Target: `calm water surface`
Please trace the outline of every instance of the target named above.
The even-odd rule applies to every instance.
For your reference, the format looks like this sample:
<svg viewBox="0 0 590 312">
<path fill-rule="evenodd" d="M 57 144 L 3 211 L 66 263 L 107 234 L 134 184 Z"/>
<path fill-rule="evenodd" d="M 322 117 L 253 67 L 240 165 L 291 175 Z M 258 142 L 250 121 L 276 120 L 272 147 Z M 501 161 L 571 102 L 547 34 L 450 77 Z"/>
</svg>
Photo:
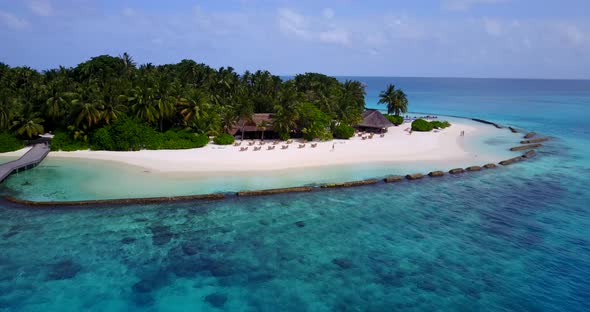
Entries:
<svg viewBox="0 0 590 312">
<path fill-rule="evenodd" d="M 457 177 L 305 194 L 170 205 L 41 210 L 23 209 L 0 203 L 0 311 L 389 311 L 398 310 L 421 311 L 590 311 L 590 221 L 588 204 L 590 197 L 590 129 L 586 120 L 590 113 L 590 82 L 560 81 L 388 78 L 361 78 L 368 86 L 369 100 L 391 80 L 409 93 L 413 110 L 481 117 L 556 137 L 535 159 L 512 166 Z"/>
</svg>

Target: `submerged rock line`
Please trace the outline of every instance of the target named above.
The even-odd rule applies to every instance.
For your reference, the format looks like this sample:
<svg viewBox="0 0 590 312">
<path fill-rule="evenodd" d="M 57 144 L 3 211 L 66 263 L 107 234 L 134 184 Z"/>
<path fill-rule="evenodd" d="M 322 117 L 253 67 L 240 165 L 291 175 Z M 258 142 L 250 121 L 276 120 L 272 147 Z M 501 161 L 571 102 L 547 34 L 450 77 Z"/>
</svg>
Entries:
<svg viewBox="0 0 590 312">
<path fill-rule="evenodd" d="M 112 205 L 145 204 L 165 203 L 187 201 L 203 201 L 220 200 L 235 197 L 248 197 L 272 195 L 290 193 L 314 192 L 327 189 L 355 187 L 373 185 L 383 183 L 399 183 L 405 180 L 409 182 L 422 179 L 427 175 L 420 173 L 412 173 L 405 175 L 393 175 L 385 177 L 380 180 L 376 179 L 370 179 L 355 181 L 335 183 L 331 183 L 309 186 L 305 186 L 258 190 L 243 191 L 232 193 L 219 193 L 196 195 L 143 198 L 110 199 L 100 200 L 66 201 L 34 201 L 19 199 L 12 196 L 2 196 L 3 201 L 21 206 L 42 208 L 61 207 L 101 206 Z M 507 166 L 536 156 L 536 152 L 534 149 L 543 146 L 540 144 L 531 144 L 516 147 L 509 149 L 512 151 L 528 150 L 527 152 L 519 156 L 504 160 L 497 163 L 503 166 Z M 482 166 L 475 165 L 464 168 L 455 168 L 448 171 L 451 175 L 497 168 L 497 164 L 489 163 Z M 430 178 L 436 178 L 445 176 L 445 172 L 439 170 L 432 171 L 427 174 Z M 480 122 L 493 125 L 498 128 L 505 128 L 495 123 L 479 119 L 471 119 Z M 539 138 L 531 141 L 546 141 L 550 138 Z M 525 137 L 530 137 L 535 136 L 530 131 Z M 509 129 L 514 132 L 513 127 Z"/>
</svg>

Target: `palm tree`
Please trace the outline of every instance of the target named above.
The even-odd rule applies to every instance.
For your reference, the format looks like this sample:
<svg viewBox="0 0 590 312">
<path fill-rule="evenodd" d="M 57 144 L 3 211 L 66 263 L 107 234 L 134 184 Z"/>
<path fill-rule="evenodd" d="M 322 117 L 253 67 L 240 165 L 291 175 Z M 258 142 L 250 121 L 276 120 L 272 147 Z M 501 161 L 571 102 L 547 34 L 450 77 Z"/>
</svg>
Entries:
<svg viewBox="0 0 590 312">
<path fill-rule="evenodd" d="M 114 101 L 116 102 L 109 102 L 104 104 L 102 112 L 102 118 L 105 122 L 106 124 L 110 124 L 110 122 L 115 120 L 119 118 L 123 113 L 124 115 L 125 106 L 120 103 L 122 102 L 118 101 Z"/>
<path fill-rule="evenodd" d="M 94 103 L 88 102 L 81 102 L 77 100 L 74 100 L 73 103 L 76 107 L 74 117 L 75 115 L 75 124 L 77 127 L 84 126 L 90 128 L 94 125 L 98 124 L 101 120 L 102 116 L 101 112 L 98 107 Z"/>
<path fill-rule="evenodd" d="M 126 52 L 119 56 L 119 57 L 123 63 L 124 67 L 125 73 L 127 76 L 127 78 L 131 78 L 136 67 L 136 64 L 131 56 Z"/>
<path fill-rule="evenodd" d="M 291 133 L 297 126 L 297 122 L 299 118 L 299 105 L 302 98 L 301 94 L 296 90 L 292 83 L 286 85 L 281 92 L 279 96 L 279 103 L 281 104 L 275 106 L 275 114 L 273 120 L 273 127 L 277 133 L 281 136 L 282 139 L 288 139 Z"/>
<path fill-rule="evenodd" d="M 339 121 L 352 125 L 358 123 L 362 119 L 362 115 L 365 105 L 365 91 L 364 87 L 360 82 L 347 80 L 342 87 L 342 94 L 338 106 L 337 116 Z"/>
<path fill-rule="evenodd" d="M 221 125 L 225 133 L 229 133 L 230 131 L 234 126 L 238 119 L 237 115 L 236 114 L 232 105 L 227 105 L 225 106 L 217 106 L 219 107 L 219 111 L 218 113 L 221 121 Z"/>
<path fill-rule="evenodd" d="M 175 114 L 175 104 L 174 106 L 175 101 L 173 97 L 167 96 L 163 96 L 156 100 L 155 111 L 156 111 L 156 115 L 159 121 L 159 126 L 160 132 L 163 132 L 163 124 L 164 120 L 169 118 Z"/>
<path fill-rule="evenodd" d="M 209 105 L 209 95 L 199 90 L 194 91 L 189 93 L 186 98 L 180 98 L 178 102 L 179 109 L 185 123 L 191 120 L 195 119 L 199 119 L 206 110 Z"/>
<path fill-rule="evenodd" d="M 387 105 L 388 114 L 392 114 L 398 116 L 402 113 L 407 113 L 408 101 L 405 94 L 402 90 L 395 90 L 395 86 L 392 84 L 388 85 L 386 90 L 380 93 L 380 99 L 378 103 Z"/>
<path fill-rule="evenodd" d="M 8 96 L 8 95 L 3 92 L 3 94 L 0 94 L 0 130 L 5 129 L 6 129 L 10 126 L 10 122 L 12 118 L 13 110 L 10 108 L 15 106 L 11 104 L 11 100 Z"/>
<path fill-rule="evenodd" d="M 137 118 L 146 122 L 150 123 L 156 120 L 158 116 L 158 113 L 155 106 L 156 105 L 156 101 L 153 88 L 147 87 L 135 87 L 132 92 L 132 96 L 127 99 L 131 104 L 131 109 Z"/>
<path fill-rule="evenodd" d="M 270 124 L 265 120 L 255 126 L 261 131 L 261 140 L 264 140 L 264 133 L 266 129 Z"/>
<path fill-rule="evenodd" d="M 246 124 L 252 121 L 252 119 L 254 112 L 254 108 L 249 98 L 248 98 L 246 90 L 242 88 L 240 88 L 235 98 L 236 104 L 234 106 L 236 117 L 238 121 L 241 131 L 241 137 L 243 141 L 244 136 L 244 132 Z"/>
<path fill-rule="evenodd" d="M 38 117 L 37 114 L 33 114 L 28 117 L 22 117 L 17 120 L 13 122 L 13 127 L 19 135 L 24 136 L 25 134 L 28 139 L 44 133 L 44 128 L 42 124 L 44 120 Z"/>
</svg>

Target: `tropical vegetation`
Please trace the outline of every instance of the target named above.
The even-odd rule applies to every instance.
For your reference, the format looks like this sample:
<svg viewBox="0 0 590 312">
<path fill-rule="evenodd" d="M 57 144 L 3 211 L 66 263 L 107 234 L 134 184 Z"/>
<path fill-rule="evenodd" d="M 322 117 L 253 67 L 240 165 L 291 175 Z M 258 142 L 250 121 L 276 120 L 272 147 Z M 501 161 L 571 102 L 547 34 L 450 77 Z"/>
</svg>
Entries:
<svg viewBox="0 0 590 312">
<path fill-rule="evenodd" d="M 402 116 L 392 115 L 386 114 L 385 117 L 396 126 L 398 126 L 404 123 L 404 117 Z"/>
<path fill-rule="evenodd" d="M 191 60 L 183 60 L 176 64 L 155 65 L 149 64 L 137 65 L 131 56 L 126 53 L 117 57 L 106 55 L 94 57 L 72 68 L 60 67 L 40 72 L 28 67 L 11 67 L 0 62 L 0 131 L 6 137 L 21 141 L 34 138 L 45 132 L 53 132 L 56 136 L 51 144 L 53 149 L 73 150 L 78 149 L 125 150 L 201 147 L 208 143 L 210 137 L 226 138 L 223 134 L 243 133 L 246 125 L 255 113 L 273 113 L 272 125 L 256 125 L 262 129 L 271 126 L 280 138 L 301 137 L 308 139 L 329 139 L 335 136 L 342 137 L 344 127 L 348 131 L 362 119 L 365 102 L 365 86 L 358 81 L 348 80 L 341 82 L 335 78 L 317 73 L 297 74 L 293 79 L 285 80 L 267 71 L 244 72 L 241 76 L 230 67 L 215 69 Z M 397 114 L 407 111 L 407 101 L 402 91 L 390 86 L 382 94 L 380 102 L 388 104 L 388 111 Z"/>
<path fill-rule="evenodd" d="M 176 64 L 157 65 L 149 64 L 137 65 L 127 53 L 117 57 L 106 55 L 97 56 L 72 68 L 61 67 L 40 72 L 28 67 L 13 67 L 0 63 L 0 133 L 21 140 L 30 139 L 48 131 L 57 134 L 52 146 L 66 150 L 79 149 L 132 150 L 202 146 L 205 137 L 233 133 L 236 129 L 243 130 L 244 124 L 256 113 L 273 113 L 274 117 L 272 126 L 282 139 L 299 136 L 309 139 L 331 139 L 334 124 L 354 125 L 361 119 L 365 101 L 365 90 L 361 82 L 348 80 L 341 82 L 332 77 L 316 73 L 300 74 L 286 81 L 267 71 L 246 72 L 240 75 L 230 67 L 215 69 L 191 60 L 183 60 Z"/>
<path fill-rule="evenodd" d="M 354 136 L 354 132 L 355 132 L 354 128 L 346 124 L 340 124 L 336 126 L 335 125 L 333 132 L 333 134 L 334 138 L 339 139 L 348 139 Z"/>
<path fill-rule="evenodd" d="M 446 128 L 450 126 L 450 123 L 447 121 L 432 121 L 430 122 L 423 119 L 417 119 L 412 122 L 412 123 L 411 127 L 412 131 L 426 132 L 430 131 L 434 129 L 442 129 Z"/>
<path fill-rule="evenodd" d="M 5 132 L 0 132 L 0 153 L 5 152 L 7 152 L 17 150 L 23 147 L 24 146 L 23 141 L 19 140 L 15 137 L 12 135 Z"/>
<path fill-rule="evenodd" d="M 392 114 L 399 117 L 402 113 L 407 113 L 408 101 L 405 93 L 400 89 L 395 89 L 395 86 L 393 84 L 389 84 L 386 89 L 380 93 L 378 103 L 387 105 L 387 110 L 388 114 Z"/>
<path fill-rule="evenodd" d="M 234 143 L 234 138 L 232 135 L 226 134 L 225 133 L 219 135 L 214 138 L 214 144 L 219 145 L 229 145 Z"/>
</svg>

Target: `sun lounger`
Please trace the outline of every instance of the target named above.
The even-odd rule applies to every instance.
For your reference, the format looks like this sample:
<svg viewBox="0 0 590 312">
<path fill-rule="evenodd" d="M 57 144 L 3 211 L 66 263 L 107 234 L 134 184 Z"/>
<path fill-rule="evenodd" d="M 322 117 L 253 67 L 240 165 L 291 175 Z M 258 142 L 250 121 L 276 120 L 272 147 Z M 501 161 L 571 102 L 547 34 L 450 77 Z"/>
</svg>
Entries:
<svg viewBox="0 0 590 312">
<path fill-rule="evenodd" d="M 239 146 L 243 143 L 241 142 L 237 142 L 233 144 L 235 145 L 233 146 Z"/>
<path fill-rule="evenodd" d="M 305 147 L 307 145 L 305 144 L 299 144 L 298 148 L 300 149 Z"/>
<path fill-rule="evenodd" d="M 380 134 L 381 139 L 382 138 L 385 137 L 385 134 Z"/>
<path fill-rule="evenodd" d="M 312 143 L 311 146 L 312 148 L 316 148 L 317 147 L 317 143 Z"/>
<path fill-rule="evenodd" d="M 269 146 L 268 145 L 267 150 L 274 150 L 275 148 L 275 146 Z"/>
<path fill-rule="evenodd" d="M 247 145 L 251 146 L 255 145 L 255 141 L 252 141 L 247 143 L 249 144 Z"/>
<path fill-rule="evenodd" d="M 363 135 L 362 140 L 366 140 L 368 138 L 364 136 Z"/>
<path fill-rule="evenodd" d="M 260 141 L 259 143 L 260 145 L 264 145 L 267 143 L 263 141 Z"/>
<path fill-rule="evenodd" d="M 247 151 L 248 149 L 248 147 L 242 147 L 241 146 L 240 151 Z"/>
<path fill-rule="evenodd" d="M 287 149 L 288 149 L 289 145 L 282 145 L 281 149 L 284 149 L 282 150 Z"/>
<path fill-rule="evenodd" d="M 279 143 L 279 141 L 275 141 L 274 140 L 273 145 L 278 145 Z"/>
<path fill-rule="evenodd" d="M 256 151 L 260 151 L 262 147 L 254 147 L 254 149 L 252 150 Z"/>
</svg>

